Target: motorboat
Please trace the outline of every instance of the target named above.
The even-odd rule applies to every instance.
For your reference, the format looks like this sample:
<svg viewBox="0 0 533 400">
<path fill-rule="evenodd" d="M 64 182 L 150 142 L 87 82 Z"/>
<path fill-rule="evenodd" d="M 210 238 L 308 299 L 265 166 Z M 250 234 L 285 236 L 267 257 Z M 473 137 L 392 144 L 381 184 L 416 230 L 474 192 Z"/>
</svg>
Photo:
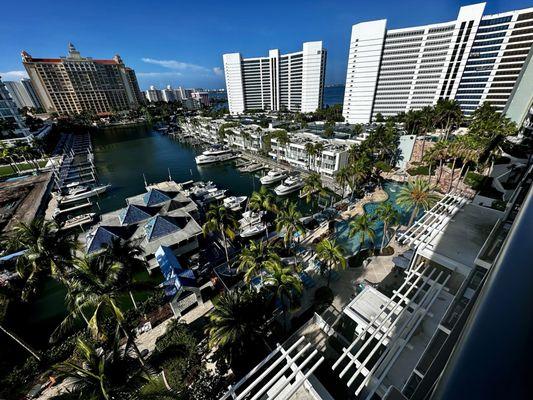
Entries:
<svg viewBox="0 0 533 400">
<path fill-rule="evenodd" d="M 287 173 L 285 171 L 281 170 L 270 170 L 266 175 L 261 178 L 260 179 L 261 184 L 266 185 L 268 185 L 279 182 L 287 177 Z"/>
<path fill-rule="evenodd" d="M 229 197 L 224 199 L 223 201 L 223 205 L 227 208 L 233 211 L 238 211 L 241 207 L 242 203 L 247 200 L 247 196 L 231 196 Z"/>
<path fill-rule="evenodd" d="M 199 182 L 194 185 L 189 191 L 189 193 L 197 197 L 201 197 L 209 193 L 209 191 L 216 190 L 218 190 L 212 181 L 209 181 L 205 183 L 203 182 Z"/>
<path fill-rule="evenodd" d="M 60 228 L 61 230 L 65 230 L 79 226 L 80 226 L 84 225 L 93 221 L 96 215 L 96 213 L 85 213 L 87 214 L 82 214 L 68 219 L 64 222 L 61 224 Z"/>
<path fill-rule="evenodd" d="M 248 226 L 242 229 L 240 233 L 240 237 L 246 238 L 254 236 L 264 232 L 266 229 L 266 224 L 262 223 L 261 223 L 253 225 L 249 226 Z"/>
<path fill-rule="evenodd" d="M 197 165 L 202 165 L 215 163 L 227 161 L 232 159 L 236 157 L 231 153 L 225 153 L 218 155 L 214 155 L 202 154 L 198 156 L 195 157 L 195 161 Z"/>
<path fill-rule="evenodd" d="M 294 176 L 288 178 L 275 188 L 274 191 L 278 196 L 282 196 L 287 195 L 294 192 L 298 190 L 302 187 L 304 186 L 304 182 L 299 178 Z"/>
<path fill-rule="evenodd" d="M 58 201 L 62 204 L 66 204 L 74 202 L 95 196 L 105 192 L 111 185 L 107 184 L 108 185 L 94 186 L 96 187 L 82 186 L 78 186 L 69 190 L 67 195 L 62 195 L 58 196 Z"/>
<path fill-rule="evenodd" d="M 233 152 L 228 148 L 224 146 L 215 145 L 210 148 L 202 153 L 202 155 L 209 156 L 217 156 L 225 154 L 229 154 Z"/>
<path fill-rule="evenodd" d="M 225 189 L 216 189 L 215 187 L 215 190 L 209 190 L 207 194 L 203 196 L 203 201 L 207 202 L 215 200 L 220 200 L 224 198 L 227 190 Z"/>
<path fill-rule="evenodd" d="M 245 227 L 257 224 L 261 222 L 262 218 L 266 213 L 263 211 L 255 212 L 250 210 L 248 211 L 247 211 L 242 214 L 242 218 L 238 221 L 241 227 Z"/>
</svg>

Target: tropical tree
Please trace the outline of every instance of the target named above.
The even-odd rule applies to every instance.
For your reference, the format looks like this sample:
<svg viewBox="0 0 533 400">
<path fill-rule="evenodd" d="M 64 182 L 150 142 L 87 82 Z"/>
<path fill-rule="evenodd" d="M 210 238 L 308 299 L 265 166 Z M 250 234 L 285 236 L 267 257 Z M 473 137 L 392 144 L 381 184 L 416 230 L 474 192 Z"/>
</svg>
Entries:
<svg viewBox="0 0 533 400">
<path fill-rule="evenodd" d="M 280 303 L 284 317 L 285 324 L 285 328 L 288 328 L 288 312 L 293 305 L 298 296 L 302 293 L 303 287 L 301 280 L 293 273 L 290 267 L 285 266 L 278 260 L 270 260 L 265 263 L 265 268 L 268 274 L 264 279 L 265 286 L 271 289 Z"/>
<path fill-rule="evenodd" d="M 119 238 L 113 238 L 109 244 L 104 245 L 106 255 L 111 262 L 115 262 L 123 264 L 125 267 L 122 272 L 126 275 L 122 278 L 126 281 L 131 281 L 133 277 L 133 273 L 144 269 L 148 269 L 148 263 L 143 257 L 144 251 L 139 245 L 134 243 L 131 241 L 125 241 Z M 135 300 L 131 291 L 130 290 L 129 294 L 134 307 L 137 308 Z"/>
<path fill-rule="evenodd" d="M 235 290 L 231 292 L 224 292 L 218 300 L 209 316 L 209 320 L 206 331 L 210 348 L 216 349 L 219 355 L 230 364 L 233 368 L 243 363 L 251 363 L 253 355 L 262 353 L 258 350 L 264 348 L 264 337 L 266 330 L 266 315 L 265 300 L 261 294 L 246 290 Z"/>
<path fill-rule="evenodd" d="M 317 153 L 314 144 L 311 142 L 307 142 L 305 145 L 305 151 L 307 155 L 308 161 L 308 169 L 311 170 L 312 170 L 311 165 L 312 167 L 312 160 L 316 154 Z"/>
<path fill-rule="evenodd" d="M 310 173 L 304 180 L 304 185 L 301 192 L 305 193 L 306 201 L 308 203 L 311 201 L 313 193 L 318 193 L 320 197 L 320 195 L 326 195 L 327 191 L 322 184 L 322 180 L 320 174 L 316 173 Z"/>
<path fill-rule="evenodd" d="M 115 262 L 110 262 L 105 255 L 95 255 L 74 260 L 73 267 L 68 280 L 66 302 L 69 313 L 52 335 L 52 340 L 55 340 L 68 329 L 82 316 L 92 336 L 98 340 L 108 340 L 108 333 L 105 328 L 107 321 L 114 321 L 122 333 L 127 337 L 128 341 L 133 347 L 141 363 L 143 363 L 142 357 L 134 340 L 134 336 L 124 325 L 124 316 L 119 304 L 120 297 L 136 286 L 133 282 L 124 280 L 124 264 Z M 141 285 L 144 289 L 146 285 Z"/>
<path fill-rule="evenodd" d="M 382 252 L 384 247 L 387 236 L 388 231 L 388 227 L 399 222 L 400 214 L 393 206 L 390 202 L 383 202 L 379 204 L 376 210 L 376 214 L 377 218 L 383 222 L 383 235 L 381 244 L 380 248 L 380 252 Z"/>
<path fill-rule="evenodd" d="M 28 224 L 22 222 L 17 224 L 14 228 L 12 238 L 17 247 L 26 251 L 17 260 L 17 271 L 21 278 L 25 280 L 25 284 L 22 293 L 22 297 L 25 301 L 37 293 L 39 285 L 45 277 L 50 275 L 62 281 L 66 279 L 70 265 L 73 259 L 74 252 L 77 247 L 77 242 L 73 237 L 58 229 L 58 225 L 53 222 L 37 218 L 33 220 Z"/>
<path fill-rule="evenodd" d="M 234 239 L 236 235 L 237 222 L 233 214 L 223 206 L 212 204 L 210 207 L 206 215 L 206 221 L 203 226 L 203 230 L 204 236 L 212 232 L 216 232 L 222 235 L 223 243 L 225 251 L 226 260 L 229 264 L 228 243 L 226 238 Z"/>
<path fill-rule="evenodd" d="M 319 260 L 321 261 L 325 271 L 327 272 L 327 286 L 329 289 L 331 276 L 331 271 L 335 268 L 341 267 L 342 268 L 346 268 L 346 261 L 343 255 L 342 248 L 336 244 L 334 240 L 324 239 L 316 245 L 316 253 Z"/>
<path fill-rule="evenodd" d="M 335 175 L 335 179 L 336 181 L 342 189 L 342 197 L 344 198 L 346 195 L 346 190 L 348 186 L 349 180 L 351 176 L 349 166 L 344 166 L 340 168 L 339 169 Z"/>
<path fill-rule="evenodd" d="M 449 135 L 452 128 L 459 126 L 462 121 L 464 117 L 463 113 L 459 104 L 456 100 L 446 99 L 439 99 L 435 107 L 435 111 L 436 123 L 444 130 L 445 134 L 442 140 L 447 140 Z"/>
<path fill-rule="evenodd" d="M 367 239 L 371 239 L 370 240 L 372 244 L 375 240 L 376 234 L 373 226 L 375 220 L 370 214 L 364 213 L 357 216 L 349 222 L 349 227 L 348 236 L 353 237 L 357 234 L 359 234 L 359 241 L 360 245 L 359 250 L 363 250 L 362 249 Z"/>
<path fill-rule="evenodd" d="M 75 357 L 63 362 L 56 366 L 56 370 L 61 378 L 68 378 L 68 388 L 66 393 L 53 397 L 57 399 L 75 399 L 108 400 L 122 398 L 129 398 L 143 385 L 150 381 L 150 377 L 139 368 L 135 360 L 129 357 L 127 352 L 120 349 L 117 335 L 112 349 L 107 351 L 102 349 L 97 350 L 89 341 L 78 338 L 76 344 Z"/>
<path fill-rule="evenodd" d="M 437 194 L 433 193 L 431 188 L 427 181 L 417 178 L 402 188 L 396 200 L 398 205 L 407 210 L 412 210 L 408 226 L 411 226 L 420 209 L 428 210 L 437 202 L 439 198 Z"/>
<path fill-rule="evenodd" d="M 435 125 L 435 109 L 431 106 L 426 106 L 421 110 L 420 117 L 420 125 L 424 136 L 422 141 L 421 158 L 422 159 L 424 158 L 424 154 L 427 134 L 434 129 Z"/>
<path fill-rule="evenodd" d="M 275 197 L 266 187 L 262 186 L 258 191 L 253 192 L 250 197 L 249 204 L 250 209 L 257 211 L 278 212 Z"/>
<path fill-rule="evenodd" d="M 363 125 L 361 124 L 354 124 L 351 128 L 352 134 L 356 136 L 360 135 L 363 131 Z"/>
<path fill-rule="evenodd" d="M 254 276 L 258 276 L 264 267 L 266 262 L 272 260 L 278 260 L 279 258 L 274 249 L 269 243 L 264 241 L 256 242 L 252 241 L 248 246 L 244 248 L 239 256 L 239 270 L 246 271 L 244 277 L 245 282 L 249 283 Z"/>
<path fill-rule="evenodd" d="M 302 235 L 305 231 L 303 226 L 300 220 L 302 217 L 301 213 L 298 211 L 296 203 L 292 202 L 287 199 L 283 204 L 281 211 L 280 209 L 276 221 L 276 230 L 280 232 L 284 231 L 284 242 L 286 249 L 297 231 Z"/>
<path fill-rule="evenodd" d="M 324 145 L 322 142 L 318 142 L 314 144 L 314 157 L 319 159 L 321 162 L 322 153 L 324 149 Z M 314 165 L 318 168 L 316 161 L 315 161 Z"/>
</svg>

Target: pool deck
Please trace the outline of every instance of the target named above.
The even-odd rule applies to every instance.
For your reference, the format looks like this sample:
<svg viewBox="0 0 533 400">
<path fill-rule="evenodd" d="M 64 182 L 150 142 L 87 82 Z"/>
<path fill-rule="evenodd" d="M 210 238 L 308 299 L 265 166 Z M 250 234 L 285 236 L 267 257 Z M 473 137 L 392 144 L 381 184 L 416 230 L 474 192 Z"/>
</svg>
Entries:
<svg viewBox="0 0 533 400">
<path fill-rule="evenodd" d="M 387 200 L 389 196 L 385 190 L 381 189 L 377 189 L 377 190 L 370 194 L 364 197 L 349 209 L 343 212 L 340 217 L 343 220 L 348 220 L 356 216 L 356 215 L 360 215 L 364 214 L 364 205 L 371 203 L 377 203 L 382 202 Z"/>
</svg>

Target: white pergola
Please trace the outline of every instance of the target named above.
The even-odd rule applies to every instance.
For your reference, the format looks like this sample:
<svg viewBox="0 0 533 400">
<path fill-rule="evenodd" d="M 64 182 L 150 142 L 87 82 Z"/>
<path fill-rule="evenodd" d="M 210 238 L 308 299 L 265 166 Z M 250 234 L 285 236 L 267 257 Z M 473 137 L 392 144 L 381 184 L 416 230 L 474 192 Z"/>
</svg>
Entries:
<svg viewBox="0 0 533 400">
<path fill-rule="evenodd" d="M 435 237 L 444 230 L 446 226 L 458 211 L 466 204 L 470 202 L 469 198 L 461 192 L 457 191 L 452 191 L 446 195 L 440 200 L 429 210 L 425 212 L 423 216 L 398 237 L 398 241 L 403 244 L 407 244 L 415 247 L 420 245 L 424 247 L 428 246 Z"/>
<path fill-rule="evenodd" d="M 366 399 L 369 400 L 380 387 L 383 380 L 423 319 L 447 283 L 450 275 L 446 272 L 428 268 L 421 263 L 409 271 L 404 282 L 377 314 L 368 323 L 363 330 L 348 347 L 343 349 L 343 353 L 333 365 L 333 370 L 340 370 L 339 378 L 348 377 L 347 384 L 350 388 L 358 377 L 362 378 L 355 390 L 355 394 L 359 395 L 363 389 L 367 387 Z M 369 362 L 377 357 L 375 361 Z"/>
<path fill-rule="evenodd" d="M 287 349 L 278 344 L 276 348 L 268 356 L 237 383 L 229 387 L 228 391 L 220 400 L 233 399 L 239 400 L 244 399 L 254 400 L 261 399 L 283 400 L 291 398 L 299 388 L 307 382 L 310 376 L 325 359 L 303 336 Z"/>
</svg>

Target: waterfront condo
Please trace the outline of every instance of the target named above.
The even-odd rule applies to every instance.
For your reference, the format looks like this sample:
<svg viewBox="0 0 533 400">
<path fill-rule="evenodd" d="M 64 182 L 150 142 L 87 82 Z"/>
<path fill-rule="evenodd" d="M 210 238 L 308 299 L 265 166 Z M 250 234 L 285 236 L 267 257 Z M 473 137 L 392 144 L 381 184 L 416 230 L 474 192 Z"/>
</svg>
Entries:
<svg viewBox="0 0 533 400">
<path fill-rule="evenodd" d="M 229 109 L 231 114 L 238 114 L 248 110 L 265 110 L 278 111 L 283 110 L 305 112 L 313 112 L 322 107 L 326 59 L 326 49 L 324 49 L 321 41 L 303 43 L 302 51 L 282 55 L 278 49 L 270 50 L 268 57 L 242 58 L 240 53 L 223 54 L 223 59 Z"/>
<path fill-rule="evenodd" d="M 67 57 L 55 58 L 34 58 L 24 51 L 22 53 L 23 64 L 31 80 L 33 86 L 41 104 L 46 112 L 71 113 L 77 113 L 90 110 L 99 113 L 136 108 L 144 102 L 134 71 L 125 65 L 119 55 L 114 56 L 113 59 L 93 59 L 89 57 L 82 57 L 73 45 L 69 43 L 69 51 Z"/>
<path fill-rule="evenodd" d="M 504 110 L 520 76 L 530 61 L 528 57 L 533 41 L 533 8 L 507 12 L 493 15 L 484 15 L 485 3 L 461 7 L 456 20 L 442 23 L 398 29 L 387 30 L 387 19 L 359 23 L 352 27 L 344 100 L 343 115 L 348 123 L 369 123 L 378 113 L 388 116 L 434 104 L 441 98 L 457 100 L 465 114 L 469 115 L 484 102 L 489 102 L 499 110 Z"/>
</svg>

